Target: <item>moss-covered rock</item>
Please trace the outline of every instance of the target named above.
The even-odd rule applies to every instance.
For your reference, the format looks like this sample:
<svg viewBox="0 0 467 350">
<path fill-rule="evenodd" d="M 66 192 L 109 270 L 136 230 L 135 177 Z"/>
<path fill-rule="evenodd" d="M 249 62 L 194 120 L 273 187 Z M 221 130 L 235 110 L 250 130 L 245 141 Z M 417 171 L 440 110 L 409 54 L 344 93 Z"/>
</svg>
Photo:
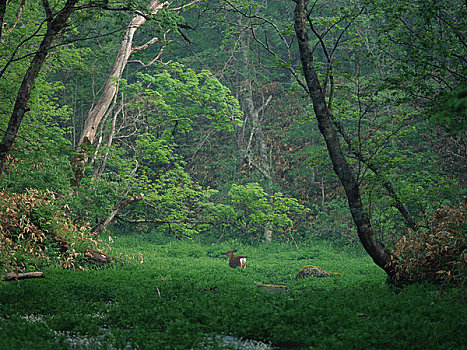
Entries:
<svg viewBox="0 0 467 350">
<path fill-rule="evenodd" d="M 309 265 L 308 266 L 302 267 L 298 272 L 296 276 L 296 279 L 302 278 L 315 277 L 327 277 L 331 275 L 331 274 L 335 274 L 341 276 L 341 274 L 333 272 L 326 271 L 317 266 Z"/>
</svg>

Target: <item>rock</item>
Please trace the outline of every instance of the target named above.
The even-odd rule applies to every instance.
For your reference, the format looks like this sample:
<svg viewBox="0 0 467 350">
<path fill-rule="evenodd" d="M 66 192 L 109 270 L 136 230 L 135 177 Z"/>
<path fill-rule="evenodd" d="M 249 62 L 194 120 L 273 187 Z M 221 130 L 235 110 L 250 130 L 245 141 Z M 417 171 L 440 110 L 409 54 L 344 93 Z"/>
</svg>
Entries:
<svg viewBox="0 0 467 350">
<path fill-rule="evenodd" d="M 327 271 L 324 270 L 317 266 L 309 265 L 308 266 L 302 267 L 298 272 L 296 276 L 296 279 L 312 277 L 327 277 L 331 275 L 331 274 L 335 274 L 340 275 L 340 274 Z"/>
</svg>

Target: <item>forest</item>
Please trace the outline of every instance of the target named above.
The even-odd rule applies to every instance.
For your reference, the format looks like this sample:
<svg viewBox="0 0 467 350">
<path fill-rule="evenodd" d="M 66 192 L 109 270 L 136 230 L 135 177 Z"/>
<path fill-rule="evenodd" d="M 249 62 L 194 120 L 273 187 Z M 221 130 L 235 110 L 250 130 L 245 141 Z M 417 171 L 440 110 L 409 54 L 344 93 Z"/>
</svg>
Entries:
<svg viewBox="0 0 467 350">
<path fill-rule="evenodd" d="M 0 0 L 0 349 L 459 349 L 467 347 L 467 221 L 467 4 L 459 0 L 173 0 Z"/>
</svg>

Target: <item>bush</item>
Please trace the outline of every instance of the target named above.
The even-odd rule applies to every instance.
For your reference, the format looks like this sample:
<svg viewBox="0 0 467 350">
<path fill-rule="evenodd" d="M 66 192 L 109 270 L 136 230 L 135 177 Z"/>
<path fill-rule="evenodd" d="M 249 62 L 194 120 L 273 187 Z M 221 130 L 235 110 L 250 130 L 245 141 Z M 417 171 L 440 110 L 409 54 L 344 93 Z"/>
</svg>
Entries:
<svg viewBox="0 0 467 350">
<path fill-rule="evenodd" d="M 463 204 L 457 207 L 451 206 L 444 206 L 435 211 L 426 228 L 422 228 L 416 232 L 409 231 L 408 235 L 402 237 L 396 242 L 394 251 L 391 257 L 391 262 L 394 266 L 396 271 L 396 280 L 427 281 L 438 283 L 450 282 L 464 287 L 467 274 L 467 249 L 466 218 L 467 198 Z"/>
<path fill-rule="evenodd" d="M 7 272 L 12 270 L 18 272 L 47 265 L 58 264 L 66 268 L 74 268 L 79 266 L 79 261 L 88 247 L 96 247 L 99 242 L 86 235 L 87 227 L 74 225 L 68 217 L 64 209 L 58 205 L 52 192 L 30 189 L 22 194 L 0 192 L 0 270 Z"/>
</svg>

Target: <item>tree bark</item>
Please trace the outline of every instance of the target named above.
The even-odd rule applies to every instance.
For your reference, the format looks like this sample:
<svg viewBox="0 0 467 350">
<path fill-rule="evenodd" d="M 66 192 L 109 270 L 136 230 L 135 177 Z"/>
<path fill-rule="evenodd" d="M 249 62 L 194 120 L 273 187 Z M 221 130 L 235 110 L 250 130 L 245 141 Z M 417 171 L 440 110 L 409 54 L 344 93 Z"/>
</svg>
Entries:
<svg viewBox="0 0 467 350">
<path fill-rule="evenodd" d="M 67 21 L 69 17 L 75 10 L 75 6 L 78 0 L 68 0 L 62 9 L 54 16 L 46 0 L 43 0 L 43 3 L 47 18 L 47 29 L 38 50 L 33 59 L 24 77 L 18 92 L 14 107 L 10 118 L 9 123 L 2 140 L 0 143 L 0 178 L 6 164 L 7 157 L 14 143 L 18 131 L 25 113 L 29 111 L 28 102 L 30 98 L 33 85 L 45 61 L 53 40 L 62 29 L 67 25 Z"/>
<path fill-rule="evenodd" d="M 360 241 L 375 263 L 385 271 L 391 278 L 394 274 L 393 268 L 387 264 L 389 256 L 383 245 L 377 238 L 370 222 L 369 216 L 365 210 L 361 199 L 359 185 L 348 163 L 340 146 L 338 135 L 333 125 L 327 105 L 324 93 L 313 65 L 313 58 L 308 36 L 306 25 L 307 7 L 309 0 L 294 0 L 296 3 L 294 14 L 294 27 L 297 37 L 300 55 L 303 71 L 309 91 L 317 121 L 319 129 L 325 140 L 334 170 L 343 185 L 347 198 L 349 207 L 357 230 Z"/>
<path fill-rule="evenodd" d="M 100 122 L 107 112 L 118 91 L 119 81 L 126 66 L 129 58 L 133 51 L 133 37 L 138 28 L 146 22 L 146 18 L 138 13 L 131 21 L 127 27 L 126 32 L 113 66 L 111 70 L 102 94 L 99 99 L 96 105 L 90 112 L 85 122 L 76 151 L 75 155 L 72 159 L 71 164 L 74 175 L 71 180 L 72 187 L 78 187 L 81 180 L 84 174 L 84 167 L 88 159 L 88 155 L 89 149 L 92 145 Z M 151 0 L 150 4 L 146 7 L 153 13 L 155 13 L 164 7 L 168 3 L 164 3 L 159 0 Z"/>
</svg>

